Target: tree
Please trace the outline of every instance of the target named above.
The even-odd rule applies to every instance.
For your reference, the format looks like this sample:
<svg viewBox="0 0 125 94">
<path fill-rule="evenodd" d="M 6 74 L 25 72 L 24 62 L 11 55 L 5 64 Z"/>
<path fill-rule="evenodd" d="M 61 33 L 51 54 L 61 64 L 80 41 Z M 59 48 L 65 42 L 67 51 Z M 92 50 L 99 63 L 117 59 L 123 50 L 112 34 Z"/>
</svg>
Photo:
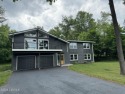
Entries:
<svg viewBox="0 0 125 94">
<path fill-rule="evenodd" d="M 123 0 L 123 4 L 125 4 L 125 0 Z"/>
<path fill-rule="evenodd" d="M 117 52 L 120 66 L 120 73 L 123 75 L 125 75 L 125 62 L 123 52 L 121 40 L 120 32 L 118 24 L 116 15 L 115 11 L 114 4 L 113 0 L 109 0 L 109 4 L 111 12 L 112 19 L 114 27 L 115 37 L 116 35 L 116 40 Z"/>
<path fill-rule="evenodd" d="M 59 27 L 57 27 L 59 26 L 55 27 L 48 32 L 53 35 L 54 35 L 63 39 L 64 39 L 64 37 L 60 35 L 62 35 L 62 33 Z"/>
<path fill-rule="evenodd" d="M 8 25 L 1 25 L 0 28 L 0 63 L 4 63 L 10 60 L 11 58 L 11 44 L 8 34 L 9 36 L 9 32 L 11 32 L 11 31 Z"/>
<path fill-rule="evenodd" d="M 67 17 L 63 17 L 61 24 L 60 22 L 59 25 L 49 31 L 50 33 L 56 35 L 54 36 L 60 37 L 59 33 L 60 34 L 63 35 L 63 39 L 70 40 L 77 40 L 80 33 L 84 32 L 88 32 L 92 30 L 95 30 L 96 28 L 96 23 L 92 16 L 93 15 L 84 11 L 79 11 L 74 19 L 72 16 Z"/>
<path fill-rule="evenodd" d="M 5 11 L 4 10 L 0 5 L 0 23 L 4 22 L 6 20 L 3 16 Z"/>
</svg>

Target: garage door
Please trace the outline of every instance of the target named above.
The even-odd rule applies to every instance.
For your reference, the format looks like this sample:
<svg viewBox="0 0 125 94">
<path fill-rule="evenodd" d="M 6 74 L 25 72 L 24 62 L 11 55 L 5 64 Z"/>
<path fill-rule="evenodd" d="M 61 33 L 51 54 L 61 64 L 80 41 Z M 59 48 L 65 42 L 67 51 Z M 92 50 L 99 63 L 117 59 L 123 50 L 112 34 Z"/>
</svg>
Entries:
<svg viewBox="0 0 125 94">
<path fill-rule="evenodd" d="M 17 62 L 17 70 L 28 70 L 35 69 L 35 58 L 37 57 L 33 56 L 18 56 L 17 59 L 18 57 Z"/>
<path fill-rule="evenodd" d="M 40 57 L 40 68 L 44 68 L 53 67 L 53 56 L 51 55 L 43 55 L 41 56 Z"/>
</svg>

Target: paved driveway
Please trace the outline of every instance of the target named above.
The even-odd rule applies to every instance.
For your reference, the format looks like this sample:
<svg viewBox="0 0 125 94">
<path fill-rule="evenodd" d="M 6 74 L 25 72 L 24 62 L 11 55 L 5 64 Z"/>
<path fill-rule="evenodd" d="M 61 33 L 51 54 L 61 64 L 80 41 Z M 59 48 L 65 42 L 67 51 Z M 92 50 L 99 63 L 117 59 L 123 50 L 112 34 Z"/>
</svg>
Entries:
<svg viewBox="0 0 125 94">
<path fill-rule="evenodd" d="M 90 77 L 71 71 L 66 68 L 62 67 L 64 68 L 56 68 L 40 70 L 40 71 L 38 70 L 30 71 L 14 72 L 7 85 L 4 86 L 0 88 L 0 94 L 125 94 L 125 86 L 118 85 L 113 83 Z"/>
</svg>

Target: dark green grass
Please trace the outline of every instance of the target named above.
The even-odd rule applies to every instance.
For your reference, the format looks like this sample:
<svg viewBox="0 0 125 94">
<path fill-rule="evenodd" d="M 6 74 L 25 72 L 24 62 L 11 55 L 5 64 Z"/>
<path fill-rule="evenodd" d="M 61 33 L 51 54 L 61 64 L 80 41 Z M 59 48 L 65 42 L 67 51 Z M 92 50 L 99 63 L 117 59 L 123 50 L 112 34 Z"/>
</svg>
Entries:
<svg viewBox="0 0 125 94">
<path fill-rule="evenodd" d="M 4 85 L 8 80 L 10 76 L 12 73 L 11 69 L 11 65 L 9 64 L 0 64 L 0 86 Z"/>
<path fill-rule="evenodd" d="M 74 71 L 88 75 L 94 77 L 100 78 L 106 80 L 112 81 L 120 84 L 124 84 L 125 86 L 125 76 L 120 75 L 120 72 L 119 63 L 115 61 L 116 62 L 111 61 L 113 62 L 99 62 L 95 63 L 83 64 L 75 64 L 69 67 L 69 69 Z"/>
</svg>

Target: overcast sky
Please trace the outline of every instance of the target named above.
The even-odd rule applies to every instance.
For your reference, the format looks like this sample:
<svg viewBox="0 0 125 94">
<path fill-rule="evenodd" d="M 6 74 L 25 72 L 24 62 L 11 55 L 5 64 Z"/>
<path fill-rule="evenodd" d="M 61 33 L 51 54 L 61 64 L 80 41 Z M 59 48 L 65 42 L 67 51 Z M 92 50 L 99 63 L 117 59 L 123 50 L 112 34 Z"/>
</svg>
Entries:
<svg viewBox="0 0 125 94">
<path fill-rule="evenodd" d="M 109 7 L 108 0 L 58 0 L 52 5 L 48 5 L 50 4 L 45 1 L 47 0 L 22 0 L 15 3 L 12 2 L 12 0 L 4 0 L 2 1 L 4 2 L 0 1 L 0 6 L 1 6 L 6 10 L 5 15 L 5 16 L 8 20 L 5 22 L 3 23 L 8 23 L 12 30 L 13 29 L 14 29 L 18 31 L 24 30 L 36 27 L 37 26 L 43 26 L 46 31 L 50 30 L 52 28 L 57 25 L 58 25 L 58 23 L 62 21 L 62 16 L 69 16 L 71 15 L 75 17 L 78 11 L 85 11 L 93 14 L 93 16 L 95 19 L 99 19 L 100 17 L 100 13 L 101 11 L 110 12 Z M 123 25 L 125 17 L 125 5 L 123 5 L 122 0 L 113 0 L 115 1 L 115 5 L 118 21 L 121 25 Z"/>
</svg>

